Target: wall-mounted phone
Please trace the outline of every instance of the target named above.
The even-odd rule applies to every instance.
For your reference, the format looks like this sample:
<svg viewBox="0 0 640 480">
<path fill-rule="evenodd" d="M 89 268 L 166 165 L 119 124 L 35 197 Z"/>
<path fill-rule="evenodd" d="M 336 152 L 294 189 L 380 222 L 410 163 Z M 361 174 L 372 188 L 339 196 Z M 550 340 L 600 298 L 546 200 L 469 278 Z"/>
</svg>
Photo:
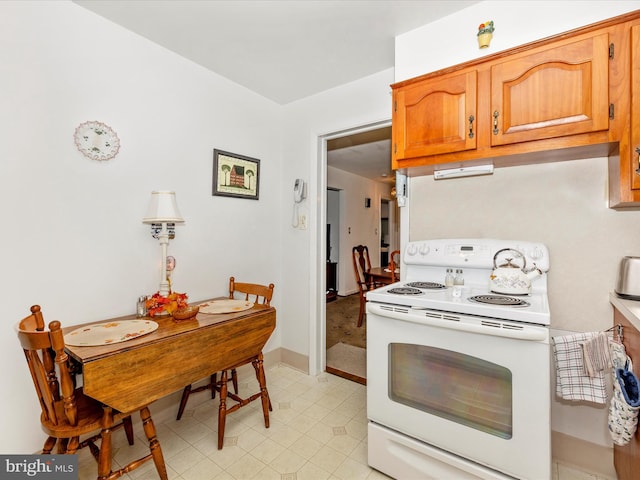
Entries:
<svg viewBox="0 0 640 480">
<path fill-rule="evenodd" d="M 306 197 L 306 186 L 305 182 L 301 179 L 296 179 L 294 183 L 293 197 L 294 201 L 292 222 L 292 226 L 295 228 L 306 229 L 306 215 L 300 213 L 299 215 L 298 206 Z"/>
<path fill-rule="evenodd" d="M 301 203 L 306 197 L 306 187 L 305 182 L 301 179 L 296 179 L 294 183 L 294 191 L 293 195 L 295 203 Z"/>
</svg>

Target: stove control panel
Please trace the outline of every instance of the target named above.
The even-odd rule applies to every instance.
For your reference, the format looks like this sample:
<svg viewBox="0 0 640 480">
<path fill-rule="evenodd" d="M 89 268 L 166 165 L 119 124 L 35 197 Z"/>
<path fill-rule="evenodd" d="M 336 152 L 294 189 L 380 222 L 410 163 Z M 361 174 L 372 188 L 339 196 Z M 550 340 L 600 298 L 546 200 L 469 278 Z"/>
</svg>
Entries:
<svg viewBox="0 0 640 480">
<path fill-rule="evenodd" d="M 547 271 L 549 267 L 549 254 L 545 245 L 540 243 L 520 241 L 515 241 L 488 239 L 436 239 L 430 240 L 409 242 L 405 250 L 404 261 L 405 265 L 439 266 L 462 267 L 488 269 L 493 268 L 494 255 L 499 251 L 506 248 L 514 249 L 523 254 L 526 260 L 527 268 L 531 268 L 534 264 L 543 271 Z"/>
</svg>

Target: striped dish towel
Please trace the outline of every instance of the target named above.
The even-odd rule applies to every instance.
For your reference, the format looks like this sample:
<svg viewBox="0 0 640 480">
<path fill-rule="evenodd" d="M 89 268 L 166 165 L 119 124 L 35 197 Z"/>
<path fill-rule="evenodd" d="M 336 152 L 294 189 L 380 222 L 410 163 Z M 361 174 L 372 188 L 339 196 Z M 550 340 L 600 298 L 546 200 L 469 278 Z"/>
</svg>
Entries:
<svg viewBox="0 0 640 480">
<path fill-rule="evenodd" d="M 583 360 L 586 374 L 590 377 L 595 377 L 597 373 L 610 369 L 612 366 L 608 334 L 601 332 L 594 335 L 593 337 L 586 341 L 581 343 L 583 354 Z"/>
<path fill-rule="evenodd" d="M 604 371 L 596 372 L 594 377 L 586 376 L 581 343 L 586 342 L 598 334 L 596 331 L 565 336 L 552 337 L 553 349 L 556 365 L 556 394 L 561 398 L 574 401 L 587 401 L 599 404 L 606 404 L 607 398 Z"/>
</svg>

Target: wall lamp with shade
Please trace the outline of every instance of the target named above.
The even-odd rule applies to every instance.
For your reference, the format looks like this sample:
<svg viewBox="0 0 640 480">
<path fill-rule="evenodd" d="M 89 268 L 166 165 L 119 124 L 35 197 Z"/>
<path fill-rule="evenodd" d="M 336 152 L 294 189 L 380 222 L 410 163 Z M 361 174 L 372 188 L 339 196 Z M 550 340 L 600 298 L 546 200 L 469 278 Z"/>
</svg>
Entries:
<svg viewBox="0 0 640 480">
<path fill-rule="evenodd" d="M 175 224 L 181 224 L 185 222 L 178 209 L 174 191 L 152 191 L 151 198 L 148 211 L 142 222 L 151 225 L 151 233 L 153 237 L 159 240 L 162 249 L 161 278 L 159 290 L 159 294 L 166 297 L 170 292 L 170 287 L 167 270 L 167 250 L 169 239 L 175 238 Z"/>
</svg>

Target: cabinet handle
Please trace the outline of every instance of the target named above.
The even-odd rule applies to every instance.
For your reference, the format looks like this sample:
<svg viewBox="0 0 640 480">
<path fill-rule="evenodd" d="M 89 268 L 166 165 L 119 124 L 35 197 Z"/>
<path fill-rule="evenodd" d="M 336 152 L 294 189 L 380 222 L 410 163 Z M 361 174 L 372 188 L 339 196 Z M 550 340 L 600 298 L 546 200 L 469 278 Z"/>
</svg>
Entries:
<svg viewBox="0 0 640 480">
<path fill-rule="evenodd" d="M 473 125 L 475 118 L 473 115 L 470 115 L 469 118 L 469 138 L 472 139 L 474 138 Z"/>
<path fill-rule="evenodd" d="M 635 150 L 638 155 L 638 158 L 637 163 L 638 167 L 635 171 L 636 174 L 640 175 L 640 147 L 637 147 Z"/>
<path fill-rule="evenodd" d="M 498 111 L 494 111 L 493 116 L 494 119 L 493 124 L 493 133 L 494 135 L 498 135 L 499 134 L 498 125 L 498 119 L 499 113 Z"/>
</svg>

